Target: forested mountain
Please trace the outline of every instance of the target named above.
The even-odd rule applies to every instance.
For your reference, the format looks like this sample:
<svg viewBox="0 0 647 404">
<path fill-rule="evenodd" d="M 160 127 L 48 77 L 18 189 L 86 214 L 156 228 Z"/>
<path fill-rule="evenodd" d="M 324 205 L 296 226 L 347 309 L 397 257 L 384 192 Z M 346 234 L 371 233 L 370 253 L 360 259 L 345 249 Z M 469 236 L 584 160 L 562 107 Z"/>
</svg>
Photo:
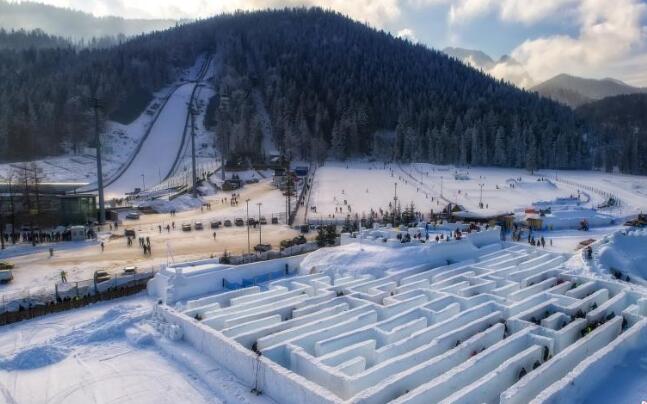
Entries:
<svg viewBox="0 0 647 404">
<path fill-rule="evenodd" d="M 27 31 L 23 30 L 10 31 L 0 28 L 0 49 L 23 50 L 33 48 L 49 48 L 66 47 L 71 46 L 71 43 L 67 40 L 63 38 L 49 35 L 40 30 Z"/>
<path fill-rule="evenodd" d="M 83 126 L 88 109 L 84 99 L 95 94 L 106 100 L 108 111 L 113 110 L 135 91 L 152 92 L 172 80 L 177 68 L 191 65 L 199 54 L 218 52 L 226 65 L 216 83 L 220 91 L 209 110 L 228 154 L 260 154 L 260 140 L 257 116 L 264 105 L 270 117 L 275 144 L 294 158 L 319 159 L 326 157 L 372 156 L 384 159 L 524 167 L 531 169 L 539 167 L 573 168 L 590 166 L 590 149 L 571 109 L 485 75 L 437 51 L 393 37 L 332 12 L 314 8 L 254 12 L 220 16 L 138 37 L 110 49 L 76 50 L 66 48 L 0 52 L 0 149 L 5 159 L 50 153 L 63 139 L 78 143 L 89 137 Z"/>
<path fill-rule="evenodd" d="M 632 94 L 605 98 L 579 107 L 576 111 L 577 115 L 582 119 L 590 122 L 594 130 L 593 140 L 595 148 L 593 164 L 597 168 L 611 170 L 617 167 L 624 172 L 643 175 L 647 174 L 647 94 Z"/>
<path fill-rule="evenodd" d="M 536 91 L 541 95 L 552 99 L 575 108 L 586 103 L 617 95 L 639 93 L 647 93 L 647 89 L 640 88 L 631 86 L 621 81 L 612 78 L 598 79 L 588 79 L 564 74 L 560 74 L 532 88 L 531 91 Z"/>
<path fill-rule="evenodd" d="M 40 29 L 49 34 L 71 39 L 76 42 L 82 39 L 88 41 L 92 38 L 111 37 L 120 35 L 131 36 L 153 31 L 165 29 L 174 26 L 177 22 L 172 20 L 154 19 L 126 19 L 118 17 L 97 17 L 84 12 L 27 1 L 20 2 L 0 0 L 0 27 L 8 31 L 22 29 L 28 31 Z"/>
</svg>

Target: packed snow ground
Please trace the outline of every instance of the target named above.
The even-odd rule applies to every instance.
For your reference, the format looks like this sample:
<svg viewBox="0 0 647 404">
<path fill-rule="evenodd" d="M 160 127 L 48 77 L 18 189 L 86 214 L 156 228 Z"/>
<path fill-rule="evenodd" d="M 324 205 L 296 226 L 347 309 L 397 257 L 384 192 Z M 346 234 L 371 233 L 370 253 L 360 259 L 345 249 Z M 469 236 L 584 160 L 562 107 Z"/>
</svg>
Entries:
<svg viewBox="0 0 647 404">
<path fill-rule="evenodd" d="M 261 203 L 261 214 L 271 223 L 271 217 L 280 217 L 279 224 L 252 228 L 250 234 L 252 248 L 261 240 L 277 248 L 281 240 L 294 238 L 299 232 L 285 225 L 285 198 L 280 191 L 272 186 L 269 177 L 236 191 L 240 196 L 238 206 L 230 206 L 231 193 L 223 192 L 203 197 L 197 201 L 185 196 L 176 199 L 170 204 L 164 201 L 153 201 L 149 204 L 167 213 L 142 215 L 139 220 L 130 220 L 122 217 L 123 222 L 119 229 L 110 231 L 107 225 L 99 235 L 99 240 L 42 244 L 33 247 L 29 244 L 8 245 L 5 250 L 0 251 L 0 261 L 6 260 L 15 264 L 14 279 L 9 283 L 0 285 L 0 305 L 3 298 L 18 295 L 51 293 L 56 282 L 60 281 L 60 270 L 66 270 L 68 282 L 91 280 L 95 270 L 105 270 L 111 273 L 120 273 L 125 266 L 135 265 L 142 271 L 148 271 L 170 261 L 178 262 L 220 256 L 226 251 L 237 255 L 247 251 L 247 231 L 245 227 L 219 227 L 214 241 L 210 221 L 246 218 L 246 207 L 245 200 L 249 199 L 249 217 L 258 217 L 258 203 Z M 125 228 L 135 230 L 138 237 L 150 237 L 152 248 L 152 256 L 144 256 L 141 249 L 136 247 L 128 248 L 123 233 Z M 181 224 L 190 224 L 193 228 L 198 220 L 203 224 L 204 230 L 181 231 Z M 259 177 L 259 173 L 241 172 L 243 178 Z M 175 222 L 175 229 L 167 233 L 166 226 Z M 201 203 L 211 203 L 211 209 L 200 208 Z M 178 212 L 173 217 L 167 212 L 174 207 Z M 47 256 L 49 247 L 54 248 L 54 257 Z M 100 241 L 104 241 L 105 251 L 101 252 Z M 163 231 L 159 232 L 160 225 Z"/>
<path fill-rule="evenodd" d="M 185 343 L 171 344 L 161 338 L 147 322 L 153 303 L 144 295 L 93 305 L 77 310 L 52 315 L 4 327 L 0 336 L 0 402 L 7 403 L 141 403 L 267 403 L 267 398 L 254 396 L 228 372 L 195 354 Z M 186 363 L 203 372 L 198 373 L 186 367 Z"/>
<path fill-rule="evenodd" d="M 398 201 L 403 209 L 413 203 L 417 210 L 427 214 L 431 209 L 437 211 L 445 207 L 448 202 L 457 203 L 468 210 L 485 214 L 512 212 L 528 207 L 539 201 L 551 201 L 557 198 L 576 196 L 580 193 L 583 206 L 596 207 L 605 201 L 605 197 L 580 186 L 554 180 L 555 171 L 540 172 L 533 175 L 524 170 L 518 169 L 483 167 L 461 168 L 420 163 L 404 165 L 354 161 L 350 162 L 327 162 L 317 170 L 309 205 L 316 207 L 316 213 L 309 211 L 309 218 L 326 219 L 344 217 L 349 213 L 362 215 L 381 208 L 387 211 L 394 196 L 396 182 Z M 563 178 L 583 185 L 592 186 L 618 196 L 625 204 L 619 209 L 611 209 L 602 211 L 620 218 L 639 212 L 641 208 L 647 207 L 647 177 L 625 176 L 585 171 L 557 171 L 558 179 Z M 483 208 L 478 208 L 481 197 L 481 183 Z M 342 208 L 342 213 L 336 212 L 336 208 Z"/>
</svg>

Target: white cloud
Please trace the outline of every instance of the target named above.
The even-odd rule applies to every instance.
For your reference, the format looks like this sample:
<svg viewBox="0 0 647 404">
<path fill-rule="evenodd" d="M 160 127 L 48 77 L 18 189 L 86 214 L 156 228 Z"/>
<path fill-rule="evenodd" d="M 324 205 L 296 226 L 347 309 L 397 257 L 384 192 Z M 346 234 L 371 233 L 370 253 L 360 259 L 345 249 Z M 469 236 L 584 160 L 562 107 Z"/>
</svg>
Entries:
<svg viewBox="0 0 647 404">
<path fill-rule="evenodd" d="M 449 20 L 453 23 L 459 23 L 489 12 L 495 3 L 490 0 L 457 0 L 451 5 L 449 13 Z"/>
<path fill-rule="evenodd" d="M 450 22 L 455 23 L 465 22 L 493 11 L 497 12 L 498 16 L 502 21 L 515 22 L 519 22 L 529 24 L 535 23 L 547 17 L 552 16 L 577 4 L 580 0 L 456 0 L 451 2 L 451 6 L 449 12 Z"/>
<path fill-rule="evenodd" d="M 528 88 L 536 84 L 523 66 L 519 63 L 508 61 L 499 61 L 487 72 L 496 78 L 505 80 L 523 88 Z"/>
<path fill-rule="evenodd" d="M 409 28 L 405 28 L 400 30 L 396 33 L 396 36 L 403 39 L 407 39 L 412 42 L 418 42 L 418 41 L 413 30 Z"/>
<path fill-rule="evenodd" d="M 131 18 L 166 18 L 175 19 L 205 17 L 219 13 L 232 11 L 305 6 L 317 6 L 338 11 L 349 16 L 354 19 L 380 27 L 400 17 L 401 11 L 400 0 L 235 0 L 88 0 L 39 0 L 45 3 L 85 11 L 99 16 L 114 15 Z"/>
<path fill-rule="evenodd" d="M 579 32 L 577 36 L 555 35 L 525 41 L 512 52 L 513 57 L 520 61 L 532 76 L 542 80 L 563 72 L 568 72 L 583 75 L 596 75 L 608 65 L 622 60 L 631 56 L 633 51 L 646 40 L 645 29 L 640 24 L 647 11 L 647 5 L 636 0 L 616 0 L 612 2 L 604 0 L 582 0 L 578 7 L 578 16 Z"/>
</svg>

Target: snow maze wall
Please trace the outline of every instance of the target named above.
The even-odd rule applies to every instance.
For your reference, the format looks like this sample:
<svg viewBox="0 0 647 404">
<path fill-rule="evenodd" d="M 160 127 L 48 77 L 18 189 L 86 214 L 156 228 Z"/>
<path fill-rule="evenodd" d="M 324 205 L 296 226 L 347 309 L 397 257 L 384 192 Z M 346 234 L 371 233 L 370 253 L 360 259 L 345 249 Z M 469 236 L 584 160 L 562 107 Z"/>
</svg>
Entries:
<svg viewBox="0 0 647 404">
<path fill-rule="evenodd" d="M 647 298 L 616 283 L 569 275 L 562 270 L 563 256 L 524 246 L 496 243 L 483 247 L 479 258 L 433 268 L 425 264 L 408 268 L 394 268 L 378 279 L 368 275 L 338 277 L 319 274 L 286 277 L 264 285 L 229 291 L 222 291 L 172 307 L 159 304 L 154 317 L 179 329 L 185 340 L 229 370 L 243 381 L 282 403 L 352 402 L 357 403 L 409 402 L 414 403 L 460 402 L 465 403 L 521 403 L 561 400 L 599 381 L 605 370 L 622 359 L 624 354 L 647 338 Z"/>
</svg>

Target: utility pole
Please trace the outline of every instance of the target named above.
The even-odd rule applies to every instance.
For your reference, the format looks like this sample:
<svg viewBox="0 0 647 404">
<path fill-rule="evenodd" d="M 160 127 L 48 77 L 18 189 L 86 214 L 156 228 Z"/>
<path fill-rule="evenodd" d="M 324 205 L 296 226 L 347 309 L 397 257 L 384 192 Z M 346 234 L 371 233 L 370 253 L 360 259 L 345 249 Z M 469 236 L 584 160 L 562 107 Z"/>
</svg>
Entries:
<svg viewBox="0 0 647 404">
<path fill-rule="evenodd" d="M 96 96 L 91 99 L 92 108 L 94 109 L 95 127 L 95 142 L 96 150 L 97 172 L 97 185 L 99 201 L 99 224 L 101 225 L 105 224 L 105 204 L 103 182 L 102 166 L 101 143 L 99 129 L 99 111 L 102 107 L 101 102 Z"/>
<path fill-rule="evenodd" d="M 260 220 L 261 216 L 261 207 L 262 203 L 258 202 L 260 203 L 257 203 L 258 207 L 258 215 L 259 233 L 259 244 L 262 244 L 262 228 L 261 230 L 262 225 Z"/>
<path fill-rule="evenodd" d="M 142 173 L 141 175 L 142 179 L 142 193 L 145 189 L 145 174 Z"/>
<path fill-rule="evenodd" d="M 443 197 L 443 176 L 439 177 L 441 178 L 441 186 L 440 195 L 442 199 Z"/>
<path fill-rule="evenodd" d="M 480 208 L 483 208 L 483 200 L 482 202 L 483 190 L 484 184 L 482 183 L 479 184 L 480 188 L 480 200 L 479 204 Z"/>
<path fill-rule="evenodd" d="M 394 182 L 394 198 L 393 213 L 392 217 L 393 225 L 395 226 L 396 221 L 397 203 L 398 198 L 397 197 L 397 182 Z"/>
<path fill-rule="evenodd" d="M 4 204 L 2 199 L 2 195 L 0 193 L 0 249 L 3 250 L 5 249 L 5 241 L 4 237 L 5 231 L 4 219 L 3 206 Z M 259 206 L 259 210 L 260 212 L 260 208 Z"/>
<path fill-rule="evenodd" d="M 192 103 L 189 107 L 191 122 L 191 137 L 192 159 L 192 196 L 197 199 L 197 187 L 196 166 L 196 162 L 195 139 L 195 116 L 196 112 Z"/>
<path fill-rule="evenodd" d="M 248 250 L 248 254 L 252 253 L 251 252 L 250 243 L 250 235 L 249 216 L 249 203 L 250 199 L 246 199 L 246 216 L 247 232 Z"/>
<path fill-rule="evenodd" d="M 12 244 L 16 245 L 15 228 L 16 223 L 15 220 L 15 206 L 14 202 L 13 183 L 13 173 L 10 173 L 8 180 L 9 190 L 9 198 L 11 214 L 11 236 Z"/>
</svg>

